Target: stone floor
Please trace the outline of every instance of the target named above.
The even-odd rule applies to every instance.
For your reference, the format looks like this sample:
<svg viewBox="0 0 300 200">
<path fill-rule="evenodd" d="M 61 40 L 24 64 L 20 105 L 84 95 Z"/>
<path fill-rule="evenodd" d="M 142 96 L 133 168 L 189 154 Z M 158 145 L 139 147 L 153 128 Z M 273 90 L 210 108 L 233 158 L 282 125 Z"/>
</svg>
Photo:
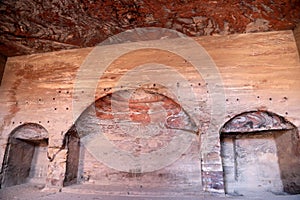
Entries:
<svg viewBox="0 0 300 200">
<path fill-rule="evenodd" d="M 85 199 L 102 200 L 127 200 L 131 199 L 136 200 L 203 200 L 238 200 L 242 199 L 251 200 L 269 200 L 267 199 L 274 200 L 300 200 L 300 195 L 276 195 L 271 193 L 259 194 L 250 194 L 246 196 L 228 196 L 217 194 L 211 194 L 203 193 L 196 196 L 192 195 L 183 195 L 180 193 L 168 194 L 170 193 L 158 193 L 154 191 L 148 190 L 141 192 L 136 191 L 134 192 L 126 190 L 123 191 L 119 189 L 117 193 L 117 188 L 111 188 L 108 186 L 105 187 L 101 186 L 103 190 L 99 190 L 100 186 L 90 185 L 76 185 L 71 187 L 67 187 L 62 190 L 62 192 L 55 193 L 50 191 L 43 191 L 43 185 L 40 184 L 30 183 L 20 185 L 2 189 L 0 189 L 0 200 L 30 200 L 34 199 L 49 200 L 61 200 L 59 199 L 68 200 Z"/>
</svg>

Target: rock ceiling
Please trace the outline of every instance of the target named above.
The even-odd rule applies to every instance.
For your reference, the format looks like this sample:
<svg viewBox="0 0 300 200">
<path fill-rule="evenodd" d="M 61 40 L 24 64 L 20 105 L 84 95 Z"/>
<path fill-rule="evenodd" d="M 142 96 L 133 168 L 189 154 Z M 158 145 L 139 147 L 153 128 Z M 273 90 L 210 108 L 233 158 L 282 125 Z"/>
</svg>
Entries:
<svg viewBox="0 0 300 200">
<path fill-rule="evenodd" d="M 7 56 L 12 56 L 67 49 L 94 46 L 110 36 L 123 31 L 137 27 L 161 27 L 173 29 L 192 36 L 242 33 L 293 29 L 300 21 L 300 0 L 233 0 L 231 1 L 223 0 L 214 1 L 204 0 L 109 0 L 95 1 L 97 0 L 1 0 L 0 5 L 0 54 Z"/>
</svg>

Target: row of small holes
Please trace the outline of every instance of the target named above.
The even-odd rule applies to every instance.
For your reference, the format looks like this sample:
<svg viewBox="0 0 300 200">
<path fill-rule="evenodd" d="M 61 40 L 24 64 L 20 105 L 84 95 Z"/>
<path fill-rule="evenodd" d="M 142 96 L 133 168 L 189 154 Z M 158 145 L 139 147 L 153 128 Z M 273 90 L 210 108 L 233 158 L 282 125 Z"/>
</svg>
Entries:
<svg viewBox="0 0 300 200">
<path fill-rule="evenodd" d="M 284 101 L 285 100 L 289 99 L 287 97 L 283 97 Z M 273 100 L 270 96 L 269 100 L 272 101 Z M 237 98 L 236 101 L 239 101 L 241 99 Z M 258 100 L 260 97 L 261 96 L 257 96 Z M 229 100 L 230 99 L 226 99 L 227 103 Z"/>
<path fill-rule="evenodd" d="M 41 121 L 37 122 L 41 124 L 43 122 Z M 15 121 L 13 121 L 12 124 L 15 124 Z M 24 123 L 20 121 L 19 124 L 20 124 Z M 50 121 L 47 121 L 47 123 L 50 123 Z"/>
<path fill-rule="evenodd" d="M 69 94 L 71 92 L 67 91 L 66 90 L 66 94 Z M 62 93 L 61 89 L 60 91 L 59 89 L 58 93 Z"/>
<path fill-rule="evenodd" d="M 40 102 L 43 100 L 40 98 L 37 100 Z M 69 94 L 71 92 L 67 91 L 66 90 L 66 94 Z M 61 89 L 60 91 L 59 89 L 58 93 L 62 93 Z M 52 100 L 56 100 L 55 96 L 54 98 L 53 96 Z M 28 100 L 27 102 L 26 100 L 26 104 L 29 104 Z M 69 110 L 68 106 L 67 108 L 66 106 L 66 110 Z M 19 122 L 19 124 L 22 124 L 24 122 Z M 41 124 L 42 122 L 41 121 L 37 122 Z M 12 123 L 13 124 L 15 124 L 14 120 Z M 54 110 L 57 110 L 57 108 L 54 108 Z M 50 123 L 50 121 L 47 121 L 47 123 Z M 16 106 L 18 103 L 19 102 L 16 102 Z M 84 93 L 84 91 L 81 92 Z"/>
<path fill-rule="evenodd" d="M 284 100 L 288 100 L 288 98 L 287 97 L 283 97 Z M 273 100 L 270 96 L 269 100 L 272 101 Z M 260 97 L 261 96 L 257 96 L 258 100 Z M 236 101 L 239 101 L 239 98 L 237 98 Z M 226 99 L 227 103 L 229 100 L 230 99 Z M 285 112 L 286 115 L 288 115 L 288 112 Z"/>
<path fill-rule="evenodd" d="M 69 108 L 67 107 L 64 109 L 69 110 Z M 54 109 L 55 110 L 57 110 L 56 106 Z"/>
</svg>

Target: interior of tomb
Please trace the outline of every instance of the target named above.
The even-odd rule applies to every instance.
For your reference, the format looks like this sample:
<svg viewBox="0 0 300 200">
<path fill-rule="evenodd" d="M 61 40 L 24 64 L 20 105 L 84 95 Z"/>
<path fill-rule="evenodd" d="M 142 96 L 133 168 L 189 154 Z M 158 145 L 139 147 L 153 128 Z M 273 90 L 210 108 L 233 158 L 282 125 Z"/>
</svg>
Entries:
<svg viewBox="0 0 300 200">
<path fill-rule="evenodd" d="M 300 71 L 300 0 L 246 0 L 236 1 L 186 0 L 120 0 L 116 1 L 68 0 L 59 1 L 47 0 L 0 0 L 0 199 L 40 199 L 30 194 L 32 187 L 39 190 L 41 196 L 51 199 L 47 192 L 66 195 L 57 199 L 71 199 L 76 192 L 79 199 L 87 199 L 84 193 L 94 193 L 95 199 L 100 199 L 102 194 L 116 195 L 116 199 L 133 198 L 137 196 L 148 199 L 180 198 L 185 195 L 192 199 L 205 199 L 204 193 L 229 197 L 239 196 L 243 199 L 253 195 L 260 199 L 280 199 L 284 196 L 294 200 L 300 198 L 300 109 L 299 105 Z M 17 188 L 23 188 L 25 192 L 18 194 Z M 270 198 L 264 198 L 266 193 L 274 195 Z"/>
</svg>

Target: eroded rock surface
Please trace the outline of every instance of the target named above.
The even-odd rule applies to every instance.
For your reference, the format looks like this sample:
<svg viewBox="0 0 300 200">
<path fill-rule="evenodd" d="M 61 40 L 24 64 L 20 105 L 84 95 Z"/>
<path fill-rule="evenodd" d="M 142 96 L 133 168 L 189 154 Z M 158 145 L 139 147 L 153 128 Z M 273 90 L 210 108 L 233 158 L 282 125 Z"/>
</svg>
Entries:
<svg viewBox="0 0 300 200">
<path fill-rule="evenodd" d="M 300 0 L 281 1 L 277 0 L 273 1 L 267 0 L 219 1 L 201 0 L 155 0 L 132 0 L 110 1 L 75 0 L 49 1 L 19 0 L 15 1 L 9 0 L 0 1 L 0 54 L 11 56 L 66 49 L 94 46 L 111 36 L 129 29 L 140 27 L 160 27 L 177 30 L 190 36 L 195 36 L 219 34 L 225 34 L 293 29 L 296 24 L 300 22 Z"/>
</svg>

